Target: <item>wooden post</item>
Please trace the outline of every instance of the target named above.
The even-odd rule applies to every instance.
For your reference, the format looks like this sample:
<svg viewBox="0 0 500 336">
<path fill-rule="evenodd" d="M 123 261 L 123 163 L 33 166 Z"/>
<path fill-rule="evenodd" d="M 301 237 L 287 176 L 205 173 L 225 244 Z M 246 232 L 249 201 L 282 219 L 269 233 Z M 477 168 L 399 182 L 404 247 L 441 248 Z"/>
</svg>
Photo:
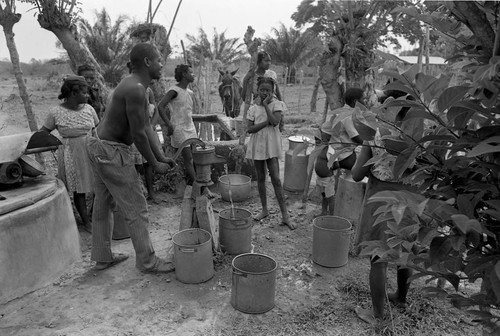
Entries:
<svg viewBox="0 0 500 336">
<path fill-rule="evenodd" d="M 196 198 L 196 214 L 199 228 L 208 231 L 212 236 L 212 246 L 214 250 L 218 250 L 218 233 L 216 229 L 216 222 L 211 203 L 206 196 L 202 195 Z"/>
<path fill-rule="evenodd" d="M 262 44 L 261 40 L 257 38 L 253 38 L 255 31 L 251 26 L 248 26 L 246 32 L 244 36 L 244 42 L 250 55 L 250 61 L 248 73 L 249 73 L 248 83 L 246 92 L 244 92 L 244 101 L 245 103 L 243 113 L 243 123 L 239 133 L 239 144 L 243 145 L 245 141 L 246 129 L 246 119 L 247 113 L 252 99 L 252 95 L 253 85 L 250 84 L 253 83 L 255 74 L 257 59 L 258 47 Z"/>
<path fill-rule="evenodd" d="M 180 231 L 191 228 L 192 227 L 193 219 L 194 201 L 192 197 L 192 186 L 187 185 L 185 189 L 183 201 L 181 207 L 181 216 L 179 230 Z"/>
</svg>

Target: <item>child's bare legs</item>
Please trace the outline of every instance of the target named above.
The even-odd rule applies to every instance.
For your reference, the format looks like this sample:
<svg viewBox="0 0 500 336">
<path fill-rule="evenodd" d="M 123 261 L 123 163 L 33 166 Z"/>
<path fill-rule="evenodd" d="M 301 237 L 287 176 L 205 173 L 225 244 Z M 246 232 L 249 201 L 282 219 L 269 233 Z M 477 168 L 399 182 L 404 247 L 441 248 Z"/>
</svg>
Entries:
<svg viewBox="0 0 500 336">
<path fill-rule="evenodd" d="M 253 219 L 260 220 L 268 216 L 269 212 L 268 211 L 267 205 L 266 184 L 265 186 L 266 180 L 266 160 L 254 160 L 254 165 L 256 169 L 257 181 L 258 191 L 262 206 L 262 212 Z"/>
<path fill-rule="evenodd" d="M 272 158 L 267 160 L 267 165 L 271 180 L 275 193 L 280 209 L 282 213 L 282 223 L 288 226 L 292 230 L 296 229 L 296 225 L 291 222 L 286 205 L 282 185 L 279 176 L 279 165 L 278 158 Z"/>
<path fill-rule="evenodd" d="M 397 272 L 397 288 L 396 292 L 388 294 L 388 299 L 392 302 L 398 307 L 402 308 L 406 307 L 406 299 L 407 295 L 410 285 L 408 281 L 411 276 L 413 272 L 412 269 L 406 268 L 398 267 Z"/>
<path fill-rule="evenodd" d="M 195 180 L 195 172 L 192 154 L 191 149 L 190 147 L 184 147 L 181 152 L 183 158 L 186 171 L 186 184 L 191 185 Z"/>
<path fill-rule="evenodd" d="M 75 207 L 80 216 L 82 220 L 82 224 L 85 229 L 85 230 L 90 231 L 91 229 L 91 224 L 90 219 L 88 215 L 86 200 L 86 196 L 85 193 L 78 193 L 74 192 L 73 197 L 75 205 Z"/>
<path fill-rule="evenodd" d="M 359 318 L 366 322 L 371 324 L 375 324 L 377 319 L 382 319 L 383 317 L 384 308 L 386 292 L 386 278 L 387 262 L 375 262 L 379 259 L 376 257 L 371 260 L 371 265 L 369 277 L 370 291 L 373 306 L 373 310 L 368 309 L 356 308 L 356 312 Z"/>
<path fill-rule="evenodd" d="M 322 194 L 323 198 L 322 199 L 322 210 L 321 215 L 333 215 L 334 207 L 334 198 L 333 196 L 327 197 L 326 196 L 323 192 Z"/>
<path fill-rule="evenodd" d="M 386 293 L 386 280 L 387 262 L 376 262 L 376 260 L 372 260 L 371 263 L 370 274 L 369 278 L 371 295 L 373 307 L 373 314 L 375 318 L 382 319 L 383 317 L 384 308 Z"/>
</svg>

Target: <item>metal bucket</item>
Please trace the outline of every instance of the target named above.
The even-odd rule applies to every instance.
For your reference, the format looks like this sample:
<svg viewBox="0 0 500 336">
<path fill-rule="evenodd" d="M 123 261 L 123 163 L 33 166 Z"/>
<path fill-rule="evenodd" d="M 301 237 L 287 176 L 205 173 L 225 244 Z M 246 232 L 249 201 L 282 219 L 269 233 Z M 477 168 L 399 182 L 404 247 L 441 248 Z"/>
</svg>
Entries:
<svg viewBox="0 0 500 336">
<path fill-rule="evenodd" d="M 207 281 L 213 277 L 214 273 L 214 269 L 212 251 L 211 234 L 203 229 L 196 228 L 183 230 L 175 234 L 172 238 L 174 249 L 174 255 L 175 271 L 177 279 L 181 282 L 191 284 L 201 283 Z"/>
<path fill-rule="evenodd" d="M 285 162 L 284 173 L 283 188 L 288 191 L 295 192 L 302 192 L 305 188 L 307 177 L 307 170 L 309 155 L 305 149 L 297 153 L 295 157 L 293 155 L 294 149 L 304 142 L 304 140 L 311 141 L 307 137 L 299 136 L 292 136 L 288 138 L 289 142 L 289 148 L 285 154 Z"/>
<path fill-rule="evenodd" d="M 264 313 L 272 309 L 275 304 L 275 291 L 277 262 L 272 258 L 262 254 L 247 253 L 236 256 L 232 262 L 232 281 L 231 304 L 234 308 L 242 312 L 255 314 Z"/>
<path fill-rule="evenodd" d="M 231 201 L 229 195 L 229 190 L 231 190 L 232 202 L 240 202 L 248 199 L 251 195 L 251 178 L 245 175 L 237 174 L 230 174 L 228 175 L 224 175 L 219 177 L 219 191 L 223 200 L 229 202 Z"/>
<path fill-rule="evenodd" d="M 251 214 L 248 210 L 237 208 L 229 209 L 224 210 L 219 213 L 219 242 L 222 250 L 229 254 L 239 254 L 251 252 L 252 219 Z"/>
<path fill-rule="evenodd" d="M 352 225 L 348 220 L 342 217 L 334 216 L 318 216 L 313 221 L 313 249 L 312 258 L 315 263 L 325 267 L 340 267 L 346 265 L 348 261 L 348 255 L 350 243 L 350 237 L 352 233 Z"/>
</svg>

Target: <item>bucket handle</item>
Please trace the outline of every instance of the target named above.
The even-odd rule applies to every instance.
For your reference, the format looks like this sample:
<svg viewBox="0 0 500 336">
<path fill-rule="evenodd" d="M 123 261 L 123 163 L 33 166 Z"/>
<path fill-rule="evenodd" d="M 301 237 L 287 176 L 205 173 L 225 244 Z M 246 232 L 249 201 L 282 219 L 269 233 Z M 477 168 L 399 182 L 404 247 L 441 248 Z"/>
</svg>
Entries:
<svg viewBox="0 0 500 336">
<path fill-rule="evenodd" d="M 195 248 L 180 248 L 180 251 L 186 253 L 192 253 L 197 252 L 197 249 Z"/>
<path fill-rule="evenodd" d="M 236 271 L 233 269 L 233 274 L 236 275 L 240 276 L 247 277 L 247 274 L 245 273 L 240 272 Z"/>
</svg>

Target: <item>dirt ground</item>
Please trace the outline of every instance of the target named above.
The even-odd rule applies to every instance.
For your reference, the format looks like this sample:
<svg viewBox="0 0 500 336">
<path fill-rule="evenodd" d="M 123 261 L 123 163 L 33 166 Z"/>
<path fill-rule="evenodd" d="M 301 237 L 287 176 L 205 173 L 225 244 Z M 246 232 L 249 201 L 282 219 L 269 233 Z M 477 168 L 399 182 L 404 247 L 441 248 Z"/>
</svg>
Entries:
<svg viewBox="0 0 500 336">
<path fill-rule="evenodd" d="M 50 285 L 0 306 L 0 335 L 58 335 L 121 335 L 197 335 L 399 335 L 481 335 L 480 327 L 471 322 L 471 317 L 444 301 L 422 297 L 423 280 L 415 282 L 410 290 L 408 307 L 404 310 L 387 305 L 386 319 L 380 325 L 373 327 L 358 319 L 354 311 L 355 306 L 371 307 L 368 284 L 369 260 L 350 255 L 348 265 L 340 268 L 324 268 L 311 262 L 312 248 L 312 219 L 320 210 L 320 198 L 313 192 L 306 208 L 300 208 L 299 195 L 287 193 L 290 214 L 299 227 L 294 231 L 279 225 L 279 210 L 274 200 L 274 192 L 269 184 L 268 194 L 272 215 L 260 222 L 254 222 L 252 230 L 253 251 L 273 257 L 278 263 L 275 299 L 276 307 L 264 314 L 245 314 L 234 309 L 230 303 L 231 289 L 231 257 L 220 253 L 214 256 L 215 276 L 203 284 L 190 285 L 179 282 L 174 273 L 163 275 L 141 274 L 134 266 L 134 254 L 130 240 L 113 241 L 113 251 L 130 253 L 130 259 L 105 271 L 96 272 L 90 259 L 90 234 L 80 231 L 82 258 L 57 280 Z M 172 236 L 178 231 L 181 199 L 174 198 L 172 194 L 159 192 L 161 203 L 149 203 L 150 232 L 157 254 L 168 259 L 172 256 Z M 0 134 L 10 134 L 27 131 L 27 123 L 20 99 L 10 94 L 17 93 L 16 83 L 12 80 L 0 83 Z M 57 103 L 57 91 L 34 90 L 31 98 L 40 124 L 47 107 Z M 255 213 L 259 211 L 259 202 L 255 184 L 248 200 L 235 205 Z M 213 203 L 215 214 L 231 206 L 217 197 Z M 394 271 L 392 267 L 388 271 L 390 291 L 395 286 Z M 304 125 L 287 125 L 288 135 Z M 472 285 L 463 283 L 461 291 L 468 293 Z M 288 96 L 293 97 L 291 86 Z M 284 135 L 283 144 L 287 142 Z"/>
</svg>

